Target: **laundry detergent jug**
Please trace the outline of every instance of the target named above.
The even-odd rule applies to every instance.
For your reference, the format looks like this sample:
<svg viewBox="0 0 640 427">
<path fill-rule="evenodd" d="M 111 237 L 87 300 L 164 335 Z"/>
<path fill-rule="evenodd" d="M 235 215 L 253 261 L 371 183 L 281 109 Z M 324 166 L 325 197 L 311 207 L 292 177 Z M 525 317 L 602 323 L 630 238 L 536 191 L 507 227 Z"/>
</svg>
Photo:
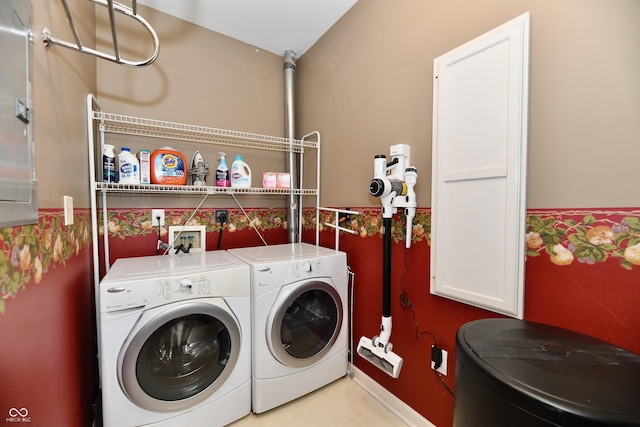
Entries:
<svg viewBox="0 0 640 427">
<path fill-rule="evenodd" d="M 119 183 L 124 184 L 140 184 L 139 165 L 138 158 L 130 152 L 130 148 L 126 147 L 122 147 L 121 151 L 118 155 L 118 159 Z"/>
<path fill-rule="evenodd" d="M 252 183 L 251 174 L 251 170 L 247 164 L 243 160 L 242 155 L 236 155 L 232 164 L 230 177 L 231 187 L 240 188 L 250 188 Z"/>
<path fill-rule="evenodd" d="M 186 185 L 188 173 L 186 162 L 184 156 L 178 151 L 170 147 L 164 147 L 154 150 L 151 156 L 151 183 L 165 185 Z"/>
</svg>

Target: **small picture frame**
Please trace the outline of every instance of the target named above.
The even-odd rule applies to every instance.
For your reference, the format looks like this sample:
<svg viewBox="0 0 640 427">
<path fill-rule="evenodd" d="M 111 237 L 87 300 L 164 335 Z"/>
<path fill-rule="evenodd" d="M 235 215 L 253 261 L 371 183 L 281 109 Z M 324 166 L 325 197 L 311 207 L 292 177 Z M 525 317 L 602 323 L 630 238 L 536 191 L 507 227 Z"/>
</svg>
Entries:
<svg viewBox="0 0 640 427">
<path fill-rule="evenodd" d="M 203 224 L 198 226 L 169 226 L 169 237 L 168 242 L 172 247 L 172 251 L 184 252 L 188 251 L 190 253 L 206 251 L 206 228 Z"/>
</svg>

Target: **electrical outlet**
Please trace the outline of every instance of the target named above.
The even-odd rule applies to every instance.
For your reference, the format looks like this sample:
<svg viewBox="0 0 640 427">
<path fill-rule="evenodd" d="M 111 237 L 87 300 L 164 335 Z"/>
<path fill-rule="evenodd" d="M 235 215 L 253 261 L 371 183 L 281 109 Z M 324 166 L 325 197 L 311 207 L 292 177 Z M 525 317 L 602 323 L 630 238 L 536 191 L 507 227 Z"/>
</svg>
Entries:
<svg viewBox="0 0 640 427">
<path fill-rule="evenodd" d="M 447 363 L 448 355 L 447 351 L 440 348 L 434 345 L 431 350 L 431 368 L 440 373 L 447 376 Z"/>
<path fill-rule="evenodd" d="M 229 219 L 229 215 L 228 210 L 215 210 L 215 222 L 218 223 L 223 223 L 221 224 L 227 223 Z"/>
<path fill-rule="evenodd" d="M 339 212 L 339 222 L 347 222 L 347 223 L 351 221 L 351 214 L 349 213 L 343 212 Z M 350 209 L 349 207 L 345 207 L 345 210 L 349 211 Z"/>
<path fill-rule="evenodd" d="M 165 223 L 165 213 L 163 209 L 153 209 L 152 212 L 152 226 L 163 226 Z"/>
</svg>

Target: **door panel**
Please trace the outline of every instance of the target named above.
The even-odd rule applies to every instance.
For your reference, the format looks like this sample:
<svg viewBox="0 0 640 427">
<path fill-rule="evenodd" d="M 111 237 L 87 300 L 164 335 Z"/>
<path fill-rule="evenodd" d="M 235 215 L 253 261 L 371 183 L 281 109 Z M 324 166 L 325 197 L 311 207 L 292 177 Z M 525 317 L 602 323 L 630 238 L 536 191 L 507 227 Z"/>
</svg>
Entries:
<svg viewBox="0 0 640 427">
<path fill-rule="evenodd" d="M 434 60 L 434 129 L 433 142 L 431 290 L 434 294 L 518 318 L 523 318 L 525 244 L 527 119 L 528 113 L 529 13 L 527 13 L 480 37 Z"/>
</svg>

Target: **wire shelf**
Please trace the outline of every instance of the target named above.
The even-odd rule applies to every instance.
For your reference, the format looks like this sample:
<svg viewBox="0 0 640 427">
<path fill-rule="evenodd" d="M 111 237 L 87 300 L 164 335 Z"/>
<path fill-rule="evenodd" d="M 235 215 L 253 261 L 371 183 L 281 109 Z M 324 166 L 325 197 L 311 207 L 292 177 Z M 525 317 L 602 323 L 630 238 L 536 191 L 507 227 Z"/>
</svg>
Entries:
<svg viewBox="0 0 640 427">
<path fill-rule="evenodd" d="M 198 210 L 209 195 L 231 196 L 244 213 L 244 210 L 238 198 L 262 197 L 288 198 L 289 206 L 297 205 L 301 207 L 304 201 L 310 202 L 314 198 L 316 210 L 319 204 L 320 184 L 320 133 L 315 131 L 305 135 L 300 139 L 286 138 L 164 121 L 107 113 L 101 109 L 95 96 L 90 94 L 87 97 L 87 135 L 91 197 L 91 222 L 93 245 L 94 284 L 98 288 L 100 281 L 101 264 L 99 251 L 100 243 L 99 228 L 102 228 L 103 263 L 104 271 L 108 272 L 111 265 L 109 245 L 109 229 L 107 209 L 109 197 L 124 195 L 134 196 L 164 195 L 199 196 L 202 200 L 194 212 Z M 315 152 L 316 166 L 315 188 L 247 188 L 183 185 L 129 184 L 103 182 L 102 153 L 107 133 L 209 144 L 232 146 L 292 153 L 297 153 L 300 164 L 298 174 L 299 178 L 291 181 L 294 187 L 303 187 L 302 181 L 305 150 L 308 148 Z M 302 208 L 297 210 L 298 233 L 302 235 Z M 99 208 L 102 212 L 102 225 L 98 224 Z M 98 192 L 103 202 L 98 202 Z"/>
<path fill-rule="evenodd" d="M 277 188 L 246 188 L 224 187 L 182 185 L 130 184 L 95 182 L 96 190 L 111 193 L 129 193 L 152 194 L 156 193 L 171 194 L 192 194 L 201 195 L 205 194 L 214 195 L 258 194 L 271 195 L 297 195 L 306 196 L 310 195 L 314 196 L 318 193 L 316 189 L 299 189 Z"/>
<path fill-rule="evenodd" d="M 238 146 L 276 151 L 283 151 L 301 153 L 306 148 L 317 148 L 318 144 L 316 141 L 290 139 L 272 136 L 207 127 L 128 116 L 102 112 L 94 111 L 92 117 L 100 123 L 101 129 L 105 132 L 194 142 Z"/>
</svg>

